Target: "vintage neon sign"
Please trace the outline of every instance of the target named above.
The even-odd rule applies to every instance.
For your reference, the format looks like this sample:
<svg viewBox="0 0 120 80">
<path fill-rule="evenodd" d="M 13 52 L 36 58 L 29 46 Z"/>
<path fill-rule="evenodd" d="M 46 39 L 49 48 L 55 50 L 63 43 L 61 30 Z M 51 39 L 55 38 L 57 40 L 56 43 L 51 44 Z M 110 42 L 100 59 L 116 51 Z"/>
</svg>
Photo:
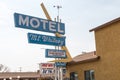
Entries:
<svg viewBox="0 0 120 80">
<path fill-rule="evenodd" d="M 65 41 L 66 37 L 59 37 L 61 38 L 58 37 L 45 35 L 32 33 L 28 33 L 28 41 L 29 43 L 40 44 L 48 45 L 59 46 L 65 46 Z"/>
<path fill-rule="evenodd" d="M 45 57 L 52 58 L 66 58 L 67 56 L 66 57 L 66 52 L 63 50 L 50 49 L 46 49 L 45 52 Z"/>
<path fill-rule="evenodd" d="M 61 23 L 53 21 L 40 18 L 35 17 L 22 14 L 16 13 L 14 13 L 14 18 L 15 26 L 21 28 L 30 29 L 40 31 L 48 32 L 52 33 L 56 33 L 65 34 L 65 24 L 63 23 Z"/>
</svg>

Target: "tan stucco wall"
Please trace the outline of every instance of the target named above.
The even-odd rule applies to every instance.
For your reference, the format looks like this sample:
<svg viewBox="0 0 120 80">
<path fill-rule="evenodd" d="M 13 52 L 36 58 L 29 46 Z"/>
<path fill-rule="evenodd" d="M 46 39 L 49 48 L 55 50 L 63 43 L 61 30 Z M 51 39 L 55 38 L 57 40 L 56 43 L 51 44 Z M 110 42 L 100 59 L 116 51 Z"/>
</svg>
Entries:
<svg viewBox="0 0 120 80">
<path fill-rule="evenodd" d="M 96 69 L 100 68 L 96 66 L 98 63 L 98 61 L 94 61 L 94 62 L 85 63 L 74 65 L 73 65 L 68 68 L 70 72 L 74 72 L 78 73 L 78 80 L 84 80 L 84 71 L 87 70 L 95 70 L 95 74 L 96 72 L 97 74 Z M 96 74 L 95 76 L 97 76 Z M 97 80 L 97 79 L 96 78 L 96 80 Z"/>
<path fill-rule="evenodd" d="M 117 22 L 117 23 L 110 25 L 107 27 L 100 29 L 96 31 L 95 32 L 96 49 L 96 52 L 99 57 L 100 55 L 100 60 L 92 62 L 87 63 L 83 63 L 75 65 L 69 66 L 68 71 L 73 72 L 75 72 L 75 70 L 78 74 L 79 80 L 85 80 L 84 77 L 84 72 L 85 70 L 89 70 L 93 69 L 95 72 L 95 80 L 120 80 L 120 22 Z"/>
<path fill-rule="evenodd" d="M 115 23 L 106 27 L 95 32 L 96 46 L 97 55 L 101 56 L 101 62 L 99 66 L 102 68 L 100 68 L 101 74 L 100 74 L 101 76 L 97 78 L 100 78 L 96 80 L 106 80 L 104 79 L 111 80 L 120 80 L 120 22 L 116 22 L 118 23 Z"/>
</svg>

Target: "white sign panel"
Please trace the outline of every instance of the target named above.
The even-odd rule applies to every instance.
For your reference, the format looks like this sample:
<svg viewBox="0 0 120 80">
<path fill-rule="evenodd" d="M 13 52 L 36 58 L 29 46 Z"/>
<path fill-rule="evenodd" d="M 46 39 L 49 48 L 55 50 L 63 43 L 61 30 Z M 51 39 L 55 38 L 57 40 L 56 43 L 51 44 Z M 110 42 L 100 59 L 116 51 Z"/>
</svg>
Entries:
<svg viewBox="0 0 120 80">
<path fill-rule="evenodd" d="M 46 52 L 45 57 L 54 58 L 66 58 L 66 54 L 65 50 L 60 50 L 50 49 L 46 49 L 45 52 L 45 54 Z"/>
</svg>

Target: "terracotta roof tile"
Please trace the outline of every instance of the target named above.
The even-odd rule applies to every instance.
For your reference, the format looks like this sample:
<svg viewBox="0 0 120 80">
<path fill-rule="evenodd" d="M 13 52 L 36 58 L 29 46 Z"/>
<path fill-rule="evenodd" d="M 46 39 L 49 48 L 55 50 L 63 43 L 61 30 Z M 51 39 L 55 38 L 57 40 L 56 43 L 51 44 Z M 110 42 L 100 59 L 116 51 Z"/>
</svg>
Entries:
<svg viewBox="0 0 120 80">
<path fill-rule="evenodd" d="M 96 55 L 96 51 L 91 51 L 93 52 L 86 52 L 77 56 L 74 57 L 72 61 L 67 63 L 67 65 L 70 65 L 75 64 L 88 62 L 93 61 L 97 61 L 95 60 L 101 59 L 99 58 L 101 57 Z"/>
<path fill-rule="evenodd" d="M 73 58 L 73 61 L 76 62 L 82 61 L 94 58 L 98 57 L 97 56 L 95 51 L 91 51 L 93 52 L 87 52 L 79 55 Z"/>
</svg>

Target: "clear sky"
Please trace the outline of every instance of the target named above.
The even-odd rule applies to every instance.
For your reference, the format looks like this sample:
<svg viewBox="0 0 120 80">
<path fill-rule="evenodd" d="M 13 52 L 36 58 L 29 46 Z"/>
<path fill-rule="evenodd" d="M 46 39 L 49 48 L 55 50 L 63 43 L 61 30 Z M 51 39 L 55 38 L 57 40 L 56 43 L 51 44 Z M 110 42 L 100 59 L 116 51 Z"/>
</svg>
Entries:
<svg viewBox="0 0 120 80">
<path fill-rule="evenodd" d="M 40 5 L 43 2 L 48 11 L 52 18 L 53 21 L 56 16 L 57 16 L 58 12 L 57 8 L 52 7 L 59 5 L 63 7 L 59 9 L 60 19 L 61 17 L 63 23 L 65 23 L 65 32 L 66 32 L 64 36 L 66 36 L 66 45 L 72 57 L 73 57 L 82 53 L 83 52 L 95 51 L 95 46 L 94 33 L 88 31 L 91 29 L 107 22 L 113 19 L 120 17 L 120 9 L 119 11 L 120 5 L 120 0 L 0 0 L 0 64 L 3 64 L 9 67 L 11 71 L 19 71 L 20 67 L 22 67 L 22 71 L 35 71 L 40 68 L 38 68 L 38 64 L 42 62 L 46 62 L 52 59 L 46 58 L 45 57 L 45 49 L 50 49 L 55 47 L 53 46 L 42 45 L 34 44 L 30 44 L 28 43 L 27 34 L 29 32 L 40 34 L 49 35 L 53 35 L 52 33 L 48 33 L 44 32 L 31 30 L 19 28 L 16 28 L 14 24 L 14 17 L 13 15 L 15 12 L 24 14 L 41 18 L 46 19 L 46 18 L 42 9 Z"/>
</svg>

